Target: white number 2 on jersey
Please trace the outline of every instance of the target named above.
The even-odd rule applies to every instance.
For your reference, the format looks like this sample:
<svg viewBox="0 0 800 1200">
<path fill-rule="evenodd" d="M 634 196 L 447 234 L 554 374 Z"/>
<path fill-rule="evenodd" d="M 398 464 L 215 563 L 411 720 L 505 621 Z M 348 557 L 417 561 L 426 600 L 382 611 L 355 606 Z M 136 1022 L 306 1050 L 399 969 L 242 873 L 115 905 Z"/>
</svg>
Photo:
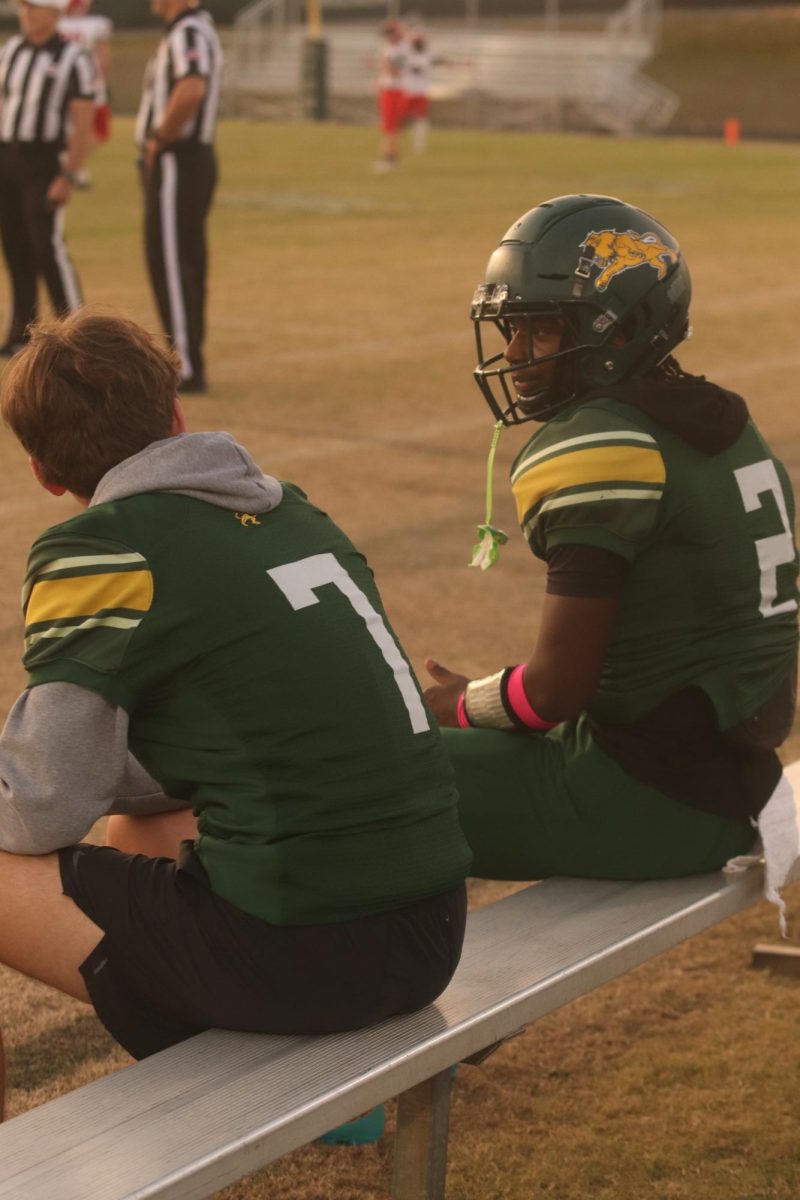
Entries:
<svg viewBox="0 0 800 1200">
<path fill-rule="evenodd" d="M 409 715 L 413 733 L 426 732 L 430 727 L 426 711 L 409 668 L 396 643 L 378 612 L 373 608 L 364 592 L 358 587 L 332 553 L 322 553 L 271 569 L 267 573 L 286 597 L 294 610 L 299 610 L 320 602 L 314 590 L 329 583 L 335 585 L 349 601 L 357 614 L 364 620 L 368 632 L 375 642 L 393 675 Z"/>
<path fill-rule="evenodd" d="M 798 605 L 794 598 L 775 605 L 777 594 L 777 566 L 794 561 L 794 547 L 785 500 L 774 462 L 767 459 L 739 469 L 734 472 L 742 497 L 746 512 L 752 512 L 762 507 L 761 497 L 767 493 L 772 493 L 783 525 L 783 532 L 756 540 L 755 544 L 761 575 L 761 597 L 760 612 L 766 617 L 795 610 Z"/>
</svg>

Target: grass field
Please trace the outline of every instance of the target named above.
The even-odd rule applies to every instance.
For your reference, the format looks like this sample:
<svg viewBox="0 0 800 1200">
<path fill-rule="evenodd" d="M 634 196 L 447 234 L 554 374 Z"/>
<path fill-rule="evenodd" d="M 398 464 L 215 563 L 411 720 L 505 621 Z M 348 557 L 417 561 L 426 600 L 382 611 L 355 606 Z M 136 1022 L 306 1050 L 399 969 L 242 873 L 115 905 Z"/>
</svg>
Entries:
<svg viewBox="0 0 800 1200">
<path fill-rule="evenodd" d="M 359 542 L 375 568 L 392 620 L 420 675 L 425 654 L 479 675 L 528 654 L 536 624 L 543 575 L 518 537 L 512 539 L 498 568 L 484 575 L 465 568 L 476 522 L 483 519 L 484 467 L 492 420 L 470 377 L 474 353 L 467 309 L 489 253 L 514 218 L 541 199 L 572 190 L 611 192 L 651 210 L 678 234 L 693 270 L 695 338 L 681 355 L 685 365 L 743 392 L 798 483 L 800 477 L 796 249 L 800 156 L 793 146 L 765 143 L 730 148 L 697 140 L 622 141 L 434 131 L 428 155 L 409 160 L 391 177 L 370 174 L 376 131 L 357 128 L 234 124 L 221 130 L 222 179 L 213 218 L 209 350 L 211 395 L 186 401 L 191 428 L 226 428 L 247 445 L 267 470 L 298 482 Z M 455 1088 L 449 1200 L 644 1200 L 796 1200 L 798 1193 L 795 1033 L 798 985 L 748 970 L 752 943 L 778 937 L 774 909 L 763 905 L 550 1017 L 478 1068 L 461 1068 Z M 128 1061 L 82 1008 L 6 971 L 0 978 L 0 1008 L 11 1054 L 11 1110 L 16 1113 Z M 113 142 L 94 159 L 95 189 L 74 199 L 70 216 L 71 244 L 88 300 L 156 324 L 143 269 L 130 123 L 119 119 Z M 18 595 L 28 544 L 39 530 L 73 511 L 35 488 L 20 448 L 0 434 L 4 518 L 0 541 L 6 567 L 0 582 L 0 709 L 5 712 L 22 684 Z M 392 1125 L 382 1146 L 357 1150 L 308 1147 L 224 1194 L 227 1200 L 255 1200 L 278 1194 L 288 1200 L 376 1200 L 385 1196 Z M 521 438 L 509 430 L 500 441 L 496 521 L 513 533 L 514 520 L 503 474 Z M 482 884 L 472 894 L 478 904 L 501 889 Z M 797 930 L 800 890 L 789 893 Z M 796 735 L 786 757 L 800 754 Z"/>
</svg>

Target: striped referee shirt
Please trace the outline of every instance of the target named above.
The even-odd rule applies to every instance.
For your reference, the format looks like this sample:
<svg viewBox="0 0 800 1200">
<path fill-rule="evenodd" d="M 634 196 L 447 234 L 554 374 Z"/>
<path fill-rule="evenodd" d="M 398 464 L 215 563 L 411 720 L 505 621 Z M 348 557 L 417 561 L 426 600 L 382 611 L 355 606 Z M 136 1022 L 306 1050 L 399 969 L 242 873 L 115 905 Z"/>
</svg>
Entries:
<svg viewBox="0 0 800 1200">
<path fill-rule="evenodd" d="M 145 74 L 142 97 L 137 118 L 135 134 L 137 143 L 142 147 L 153 129 L 157 128 L 162 120 L 172 91 L 180 80 L 194 74 L 208 81 L 206 94 L 198 112 L 184 124 L 179 140 L 207 145 L 213 143 L 219 103 L 222 72 L 222 50 L 212 18 L 204 9 L 190 8 L 181 13 L 167 28 L 155 54 L 148 64 Z"/>
<path fill-rule="evenodd" d="M 93 100 L 95 96 L 95 67 L 91 56 L 83 47 L 56 34 L 43 45 L 34 45 L 20 35 L 13 36 L 0 50 L 0 143 L 18 143 L 54 146 L 59 149 L 65 145 L 69 106 L 73 99 Z"/>
</svg>

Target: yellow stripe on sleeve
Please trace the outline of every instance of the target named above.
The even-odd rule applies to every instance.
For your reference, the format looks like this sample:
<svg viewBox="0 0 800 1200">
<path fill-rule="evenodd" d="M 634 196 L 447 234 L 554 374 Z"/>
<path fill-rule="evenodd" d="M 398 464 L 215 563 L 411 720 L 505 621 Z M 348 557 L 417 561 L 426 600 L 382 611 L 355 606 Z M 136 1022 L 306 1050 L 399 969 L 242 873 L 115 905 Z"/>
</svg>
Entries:
<svg viewBox="0 0 800 1200">
<path fill-rule="evenodd" d="M 152 574 L 147 570 L 67 577 L 37 582 L 32 591 L 26 614 L 26 625 L 30 626 L 49 621 L 94 615 L 103 610 L 125 609 L 146 612 L 152 603 L 153 591 Z"/>
<path fill-rule="evenodd" d="M 545 461 L 535 466 L 516 481 L 513 488 L 519 521 L 545 497 L 561 490 L 584 484 L 611 482 L 664 484 L 666 476 L 664 463 L 659 450 L 633 446 L 614 446 L 574 451 Z"/>
</svg>

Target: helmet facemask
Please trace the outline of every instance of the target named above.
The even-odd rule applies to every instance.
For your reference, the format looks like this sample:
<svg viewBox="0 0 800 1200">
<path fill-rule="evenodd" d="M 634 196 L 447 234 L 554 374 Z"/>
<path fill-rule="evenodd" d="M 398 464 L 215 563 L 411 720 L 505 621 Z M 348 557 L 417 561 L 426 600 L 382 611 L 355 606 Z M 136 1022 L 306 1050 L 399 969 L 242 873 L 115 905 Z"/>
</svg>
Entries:
<svg viewBox="0 0 800 1200">
<path fill-rule="evenodd" d="M 472 313 L 478 358 L 474 377 L 494 416 L 508 426 L 532 420 L 544 421 L 575 400 L 578 394 L 580 343 L 576 314 L 558 303 L 532 307 L 508 300 L 505 285 L 480 285 L 473 298 Z M 559 348 L 551 353 L 535 354 L 534 329 L 542 319 L 557 320 L 562 326 Z M 548 378 L 543 378 L 541 387 L 523 393 L 515 384 L 514 377 L 534 369 L 540 369 L 552 363 L 554 367 Z M 526 335 L 527 353 L 524 359 L 508 360 L 507 350 L 521 326 Z"/>
<path fill-rule="evenodd" d="M 690 278 L 677 244 L 666 229 L 643 212 L 611 197 L 567 196 L 546 202 L 523 216 L 511 227 L 490 259 L 485 279 L 474 294 L 471 315 L 475 328 L 479 364 L 473 375 L 495 418 L 507 425 L 532 420 L 545 421 L 568 405 L 607 386 L 648 377 L 689 333 Z M 533 332 L 537 318 L 558 318 L 564 326 L 560 344 L 555 352 L 534 354 Z M 520 322 L 528 323 L 528 360 L 508 362 L 506 351 L 515 336 L 514 355 L 520 358 Z M 543 385 L 539 393 L 514 385 L 527 382 L 524 376 L 551 363 L 555 369 L 549 374 L 542 370 Z"/>
</svg>

